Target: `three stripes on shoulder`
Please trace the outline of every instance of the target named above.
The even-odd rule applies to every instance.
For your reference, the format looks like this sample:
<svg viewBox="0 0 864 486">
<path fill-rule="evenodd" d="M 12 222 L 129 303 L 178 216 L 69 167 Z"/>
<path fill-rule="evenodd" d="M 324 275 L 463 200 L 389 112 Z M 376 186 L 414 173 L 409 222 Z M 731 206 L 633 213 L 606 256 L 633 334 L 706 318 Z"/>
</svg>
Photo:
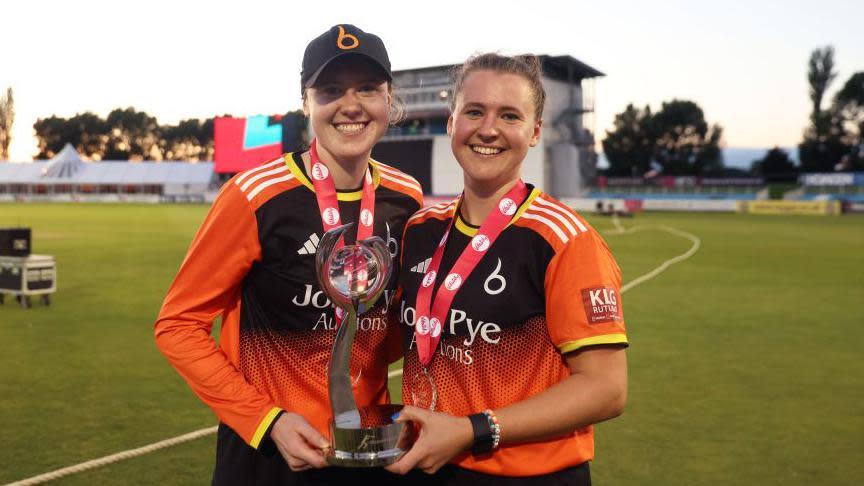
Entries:
<svg viewBox="0 0 864 486">
<path fill-rule="evenodd" d="M 547 199 L 541 194 L 536 197 L 526 209 L 523 213 L 521 217 L 526 219 L 538 221 L 552 230 L 562 243 L 567 243 L 571 237 L 577 236 L 580 233 L 588 232 L 588 228 L 580 221 L 570 208 L 557 201 L 553 200 Z"/>
<path fill-rule="evenodd" d="M 290 171 L 281 156 L 280 158 L 268 163 L 247 171 L 238 176 L 234 181 L 249 201 L 250 201 L 263 190 L 274 184 L 291 180 L 295 177 Z"/>
</svg>

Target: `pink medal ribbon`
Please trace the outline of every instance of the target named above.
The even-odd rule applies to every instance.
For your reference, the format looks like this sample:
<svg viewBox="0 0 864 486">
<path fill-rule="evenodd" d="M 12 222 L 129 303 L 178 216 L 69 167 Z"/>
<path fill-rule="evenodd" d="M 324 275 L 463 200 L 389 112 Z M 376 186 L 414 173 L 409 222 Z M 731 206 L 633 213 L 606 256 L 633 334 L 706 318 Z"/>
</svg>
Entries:
<svg viewBox="0 0 864 486">
<path fill-rule="evenodd" d="M 313 139 L 310 145 L 310 173 L 325 233 L 342 225 L 335 184 L 328 168 L 319 158 L 317 150 L 317 139 Z M 363 181 L 362 194 L 356 239 L 357 243 L 373 235 L 375 197 L 375 191 L 370 167 L 367 167 Z M 337 327 L 341 325 L 345 317 L 344 313 L 341 308 L 336 307 Z M 345 268 L 345 272 L 355 272 L 354 262 L 349 261 Z M 336 245 L 336 250 L 344 246 L 344 238 Z M 364 269 L 360 269 L 359 275 L 365 275 Z M 365 286 L 365 281 L 360 283 Z"/>
<path fill-rule="evenodd" d="M 436 293 L 433 302 L 432 293 L 448 237 L 457 217 L 455 213 L 446 231 L 434 253 L 417 293 L 416 302 L 417 320 L 415 324 L 415 337 L 420 361 L 425 373 L 434 356 L 434 352 L 441 338 L 442 327 L 447 321 L 447 315 L 458 291 L 482 258 L 510 221 L 528 192 L 528 188 L 520 178 L 517 183 L 499 200 L 497 207 L 491 211 L 469 244 L 465 247 Z"/>
</svg>

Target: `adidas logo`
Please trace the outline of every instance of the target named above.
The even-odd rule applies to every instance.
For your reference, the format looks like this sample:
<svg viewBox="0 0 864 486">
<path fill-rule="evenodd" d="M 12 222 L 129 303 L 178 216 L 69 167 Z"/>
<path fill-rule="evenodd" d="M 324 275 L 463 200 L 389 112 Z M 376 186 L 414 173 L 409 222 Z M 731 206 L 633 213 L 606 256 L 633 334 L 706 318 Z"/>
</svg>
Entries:
<svg viewBox="0 0 864 486">
<path fill-rule="evenodd" d="M 432 258 L 430 257 L 414 266 L 409 270 L 416 273 L 425 274 L 431 262 Z"/>
<path fill-rule="evenodd" d="M 319 239 L 318 234 L 312 233 L 309 237 L 304 243 L 302 247 L 296 252 L 301 255 L 314 254 L 316 253 L 319 243 Z"/>
</svg>

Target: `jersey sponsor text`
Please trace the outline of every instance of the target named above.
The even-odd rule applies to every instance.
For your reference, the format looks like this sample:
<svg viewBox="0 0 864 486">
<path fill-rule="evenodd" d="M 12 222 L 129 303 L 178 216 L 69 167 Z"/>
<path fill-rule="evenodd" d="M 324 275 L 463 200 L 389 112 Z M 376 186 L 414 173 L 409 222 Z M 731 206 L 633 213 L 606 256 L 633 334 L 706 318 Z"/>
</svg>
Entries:
<svg viewBox="0 0 864 486">
<path fill-rule="evenodd" d="M 496 344 L 500 342 L 500 334 L 502 330 L 501 326 L 492 322 L 487 322 L 470 318 L 465 311 L 456 308 L 450 309 L 449 318 L 444 326 L 441 326 L 442 330 L 447 329 L 449 333 L 454 336 L 459 335 L 456 331 L 457 327 L 463 323 L 469 335 L 463 339 L 462 343 L 466 346 L 470 346 L 475 342 L 478 337 L 489 344 Z M 420 332 L 426 334 L 422 331 L 429 332 L 430 328 L 429 320 L 424 316 L 417 318 L 415 308 L 406 305 L 405 300 L 401 301 L 400 315 L 400 322 L 412 327 L 416 324 L 422 325 Z"/>
<path fill-rule="evenodd" d="M 593 324 L 605 322 L 620 322 L 622 318 L 615 289 L 608 287 L 582 289 L 583 305 L 585 309 L 589 324 Z"/>
</svg>

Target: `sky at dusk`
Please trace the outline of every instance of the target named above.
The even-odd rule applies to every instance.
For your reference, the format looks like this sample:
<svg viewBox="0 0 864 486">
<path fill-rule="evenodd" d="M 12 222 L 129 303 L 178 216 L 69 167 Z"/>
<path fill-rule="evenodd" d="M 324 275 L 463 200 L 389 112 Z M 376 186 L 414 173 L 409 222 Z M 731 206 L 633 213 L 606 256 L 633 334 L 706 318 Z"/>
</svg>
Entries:
<svg viewBox="0 0 864 486">
<path fill-rule="evenodd" d="M 473 53 L 486 51 L 570 55 L 607 74 L 595 82 L 595 130 L 599 138 L 628 103 L 659 109 L 661 103 L 675 98 L 693 100 L 704 109 L 708 122 L 723 125 L 725 147 L 793 146 L 799 142 L 811 108 L 808 95 L 807 62 L 813 48 L 834 45 L 837 76 L 826 100 L 856 71 L 864 71 L 864 2 L 851 0 L 694 2 L 690 1 L 572 1 L 302 2 L 276 1 L 214 2 L 172 1 L 127 2 L 6 0 L 2 7 L 4 45 L 0 49 L 0 89 L 13 86 L 16 112 L 11 160 L 29 160 L 37 151 L 31 128 L 37 118 L 91 111 L 103 117 L 114 108 L 132 106 L 157 117 L 160 123 L 173 123 L 186 118 L 205 118 L 226 113 L 242 116 L 283 113 L 300 107 L 299 72 L 306 43 L 336 23 L 352 23 L 383 38 L 395 70 L 458 63 Z"/>
</svg>

